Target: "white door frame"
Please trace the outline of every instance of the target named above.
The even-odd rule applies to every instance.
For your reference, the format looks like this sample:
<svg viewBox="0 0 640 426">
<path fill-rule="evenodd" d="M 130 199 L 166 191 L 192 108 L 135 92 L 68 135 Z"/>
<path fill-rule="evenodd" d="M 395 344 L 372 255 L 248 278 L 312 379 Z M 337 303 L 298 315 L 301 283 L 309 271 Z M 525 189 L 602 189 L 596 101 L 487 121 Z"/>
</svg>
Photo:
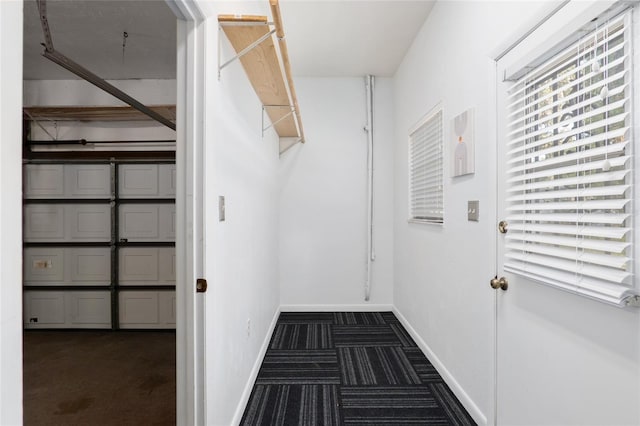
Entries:
<svg viewBox="0 0 640 426">
<path fill-rule="evenodd" d="M 166 0 L 178 18 L 177 108 L 178 112 L 176 165 L 179 190 L 176 198 L 177 220 L 176 251 L 178 284 L 176 293 L 177 339 L 177 424 L 205 424 L 204 374 L 203 300 L 194 293 L 195 278 L 202 275 L 203 261 L 202 194 L 202 143 L 204 38 L 199 24 L 205 19 L 199 8 L 191 0 Z M 0 200 L 0 303 L 0 424 L 21 424 L 23 420 L 22 399 L 22 302 L 22 267 L 22 221 L 21 217 L 22 191 L 21 153 L 22 127 L 22 48 L 23 0 L 2 0 L 0 4 L 0 127 L 0 185 L 2 189 Z"/>
<path fill-rule="evenodd" d="M 15 425 L 22 424 L 23 415 L 22 404 L 22 331 L 23 327 L 22 314 L 22 147 L 22 87 L 23 69 L 22 65 L 23 11 L 23 0 L 1 0 L 0 5 L 0 185 L 2 192 L 0 199 L 0 425 Z"/>
<path fill-rule="evenodd" d="M 204 245 L 203 160 L 204 60 L 205 56 L 203 23 L 204 15 L 193 0 L 165 0 L 178 19 L 177 32 L 177 117 L 176 170 L 178 187 L 176 201 L 176 269 L 177 273 L 176 300 L 176 405 L 177 425 L 202 425 L 206 423 L 205 396 L 204 319 L 204 297 L 195 292 L 196 279 L 204 276 Z"/>
</svg>

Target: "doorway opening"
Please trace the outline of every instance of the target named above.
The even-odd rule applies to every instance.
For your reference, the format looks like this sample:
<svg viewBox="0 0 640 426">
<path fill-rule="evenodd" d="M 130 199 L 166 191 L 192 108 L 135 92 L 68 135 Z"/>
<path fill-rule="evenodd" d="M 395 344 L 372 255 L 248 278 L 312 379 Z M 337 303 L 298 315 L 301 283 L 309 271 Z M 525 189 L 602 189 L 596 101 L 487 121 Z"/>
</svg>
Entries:
<svg viewBox="0 0 640 426">
<path fill-rule="evenodd" d="M 36 1 L 24 1 L 24 55 L 23 216 L 24 424 L 40 424 L 55 419 L 64 423 L 121 424 L 136 418 L 145 423 L 176 424 L 176 203 L 177 193 L 175 155 L 176 131 L 154 121 L 64 69 L 42 57 L 43 33 Z M 56 49 L 175 123 L 176 117 L 176 17 L 164 1 L 131 1 L 125 2 L 73 0 L 48 3 L 47 14 Z"/>
</svg>

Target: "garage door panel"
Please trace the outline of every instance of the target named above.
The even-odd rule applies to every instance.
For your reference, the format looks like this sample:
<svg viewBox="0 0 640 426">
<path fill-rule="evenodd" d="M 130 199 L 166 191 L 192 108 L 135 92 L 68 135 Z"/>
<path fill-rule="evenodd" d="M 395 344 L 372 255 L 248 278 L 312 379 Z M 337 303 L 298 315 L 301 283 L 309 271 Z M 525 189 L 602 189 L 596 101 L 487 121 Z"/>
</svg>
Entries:
<svg viewBox="0 0 640 426">
<path fill-rule="evenodd" d="M 119 220 L 119 228 L 120 238 L 130 241 L 156 241 L 160 240 L 159 227 L 159 205 L 133 204 L 120 205 Z"/>
<path fill-rule="evenodd" d="M 90 325 L 97 326 L 111 327 L 111 312 L 110 293 L 106 291 L 77 292 L 67 292 L 69 311 L 69 323 L 75 325 L 82 325 L 86 326 Z"/>
<path fill-rule="evenodd" d="M 65 171 L 66 195 L 72 198 L 101 198 L 110 197 L 111 191 L 110 165 L 76 165 L 70 164 L 65 166 Z"/>
<path fill-rule="evenodd" d="M 66 206 L 67 212 L 67 221 L 69 232 L 69 238 L 73 240 L 92 241 L 110 241 L 111 237 L 111 218 L 110 207 L 107 203 L 97 205 L 70 205 Z"/>
<path fill-rule="evenodd" d="M 119 191 L 120 198 L 155 197 L 159 197 L 158 165 L 150 164 L 130 164 L 119 166 L 119 181 L 118 185 Z"/>
<path fill-rule="evenodd" d="M 33 284 L 41 285 L 54 284 L 60 284 L 64 282 L 64 250 L 61 248 L 26 248 L 24 251 L 23 260 L 24 280 L 26 285 Z"/>
<path fill-rule="evenodd" d="M 171 325 L 175 327 L 176 321 L 176 298 L 175 291 L 159 291 L 159 301 L 160 311 L 159 315 L 161 324 Z"/>
<path fill-rule="evenodd" d="M 158 291 L 124 291 L 119 294 L 119 313 L 120 327 L 125 328 L 128 326 L 153 325 L 157 325 L 159 321 Z"/>
<path fill-rule="evenodd" d="M 125 247 L 120 250 L 119 255 L 119 281 L 120 285 L 141 285 L 148 284 L 150 285 L 157 284 L 159 279 L 159 267 L 160 263 L 159 254 L 159 249 L 151 247 Z"/>
<path fill-rule="evenodd" d="M 159 206 L 160 224 L 159 229 L 160 231 L 159 238 L 164 241 L 171 241 L 175 239 L 175 215 L 176 213 L 175 204 L 167 204 Z"/>
<path fill-rule="evenodd" d="M 105 248 L 76 248 L 68 249 L 67 253 L 70 260 L 70 281 L 74 283 L 81 283 L 87 285 L 108 285 L 111 280 L 111 249 L 104 247 Z"/>
<path fill-rule="evenodd" d="M 43 328 L 55 326 L 61 326 L 65 324 L 65 300 L 63 292 L 37 292 L 27 291 L 24 295 L 24 322 L 26 328 Z"/>
<path fill-rule="evenodd" d="M 51 205 L 31 204 L 24 207 L 24 239 L 26 242 L 41 241 L 64 241 L 65 233 L 64 206 L 60 205 Z"/>
<path fill-rule="evenodd" d="M 176 278 L 176 268 L 175 247 L 164 247 L 159 249 L 159 283 L 164 284 L 169 284 L 174 285 Z"/>
<path fill-rule="evenodd" d="M 64 170 L 63 165 L 59 164 L 51 165 L 40 165 L 30 164 L 25 166 L 24 171 L 24 193 L 26 198 L 58 198 L 64 196 Z"/>
<path fill-rule="evenodd" d="M 175 198 L 176 192 L 176 168 L 175 164 L 160 164 L 159 167 L 159 180 L 160 184 L 159 195 L 160 197 Z"/>
</svg>

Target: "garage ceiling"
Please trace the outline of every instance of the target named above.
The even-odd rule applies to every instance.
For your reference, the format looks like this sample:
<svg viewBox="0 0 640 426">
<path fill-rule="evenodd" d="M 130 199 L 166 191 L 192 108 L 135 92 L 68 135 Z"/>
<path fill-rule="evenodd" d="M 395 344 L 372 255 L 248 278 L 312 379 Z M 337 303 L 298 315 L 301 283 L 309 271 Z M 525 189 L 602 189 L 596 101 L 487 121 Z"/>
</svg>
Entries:
<svg viewBox="0 0 640 426">
<path fill-rule="evenodd" d="M 361 76 L 367 74 L 391 77 L 434 4 L 431 0 L 410 1 L 397 0 L 377 1 L 281 0 L 281 8 L 293 72 L 297 76 Z M 47 13 L 56 50 L 64 54 L 105 79 L 175 79 L 176 21 L 174 15 L 163 0 L 48 0 Z M 25 0 L 24 47 L 24 78 L 29 80 L 38 79 L 76 79 L 76 76 L 43 58 L 43 37 L 35 0 Z M 257 3 L 256 14 L 263 14 L 267 0 Z M 251 2 L 243 2 L 243 14 L 251 9 Z M 123 55 L 124 31 L 128 34 Z"/>
<path fill-rule="evenodd" d="M 133 78 L 174 79 L 176 75 L 176 17 L 163 1 L 48 0 L 47 5 L 47 14 L 55 49 L 105 79 L 129 79 Z M 41 56 L 45 48 L 40 44 L 44 41 L 36 1 L 26 0 L 24 6 L 24 78 L 29 80 L 50 79 L 78 79 L 74 75 Z M 128 34 L 123 56 L 123 32 Z"/>
</svg>

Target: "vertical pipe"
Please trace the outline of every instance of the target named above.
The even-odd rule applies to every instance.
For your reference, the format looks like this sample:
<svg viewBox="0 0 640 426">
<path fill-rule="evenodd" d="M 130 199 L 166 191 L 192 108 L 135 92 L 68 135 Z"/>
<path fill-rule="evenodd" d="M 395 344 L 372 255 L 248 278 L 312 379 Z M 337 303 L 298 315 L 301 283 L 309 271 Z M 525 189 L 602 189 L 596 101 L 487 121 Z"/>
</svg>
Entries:
<svg viewBox="0 0 640 426">
<path fill-rule="evenodd" d="M 375 259 L 375 254 L 373 238 L 374 206 L 373 175 L 374 171 L 373 162 L 374 157 L 373 144 L 373 128 L 374 106 L 374 86 L 375 80 L 373 75 L 367 75 L 365 80 L 367 111 L 367 124 L 365 130 L 367 133 L 367 261 L 365 291 L 365 301 L 369 301 L 370 297 L 372 272 L 372 263 Z"/>
</svg>

